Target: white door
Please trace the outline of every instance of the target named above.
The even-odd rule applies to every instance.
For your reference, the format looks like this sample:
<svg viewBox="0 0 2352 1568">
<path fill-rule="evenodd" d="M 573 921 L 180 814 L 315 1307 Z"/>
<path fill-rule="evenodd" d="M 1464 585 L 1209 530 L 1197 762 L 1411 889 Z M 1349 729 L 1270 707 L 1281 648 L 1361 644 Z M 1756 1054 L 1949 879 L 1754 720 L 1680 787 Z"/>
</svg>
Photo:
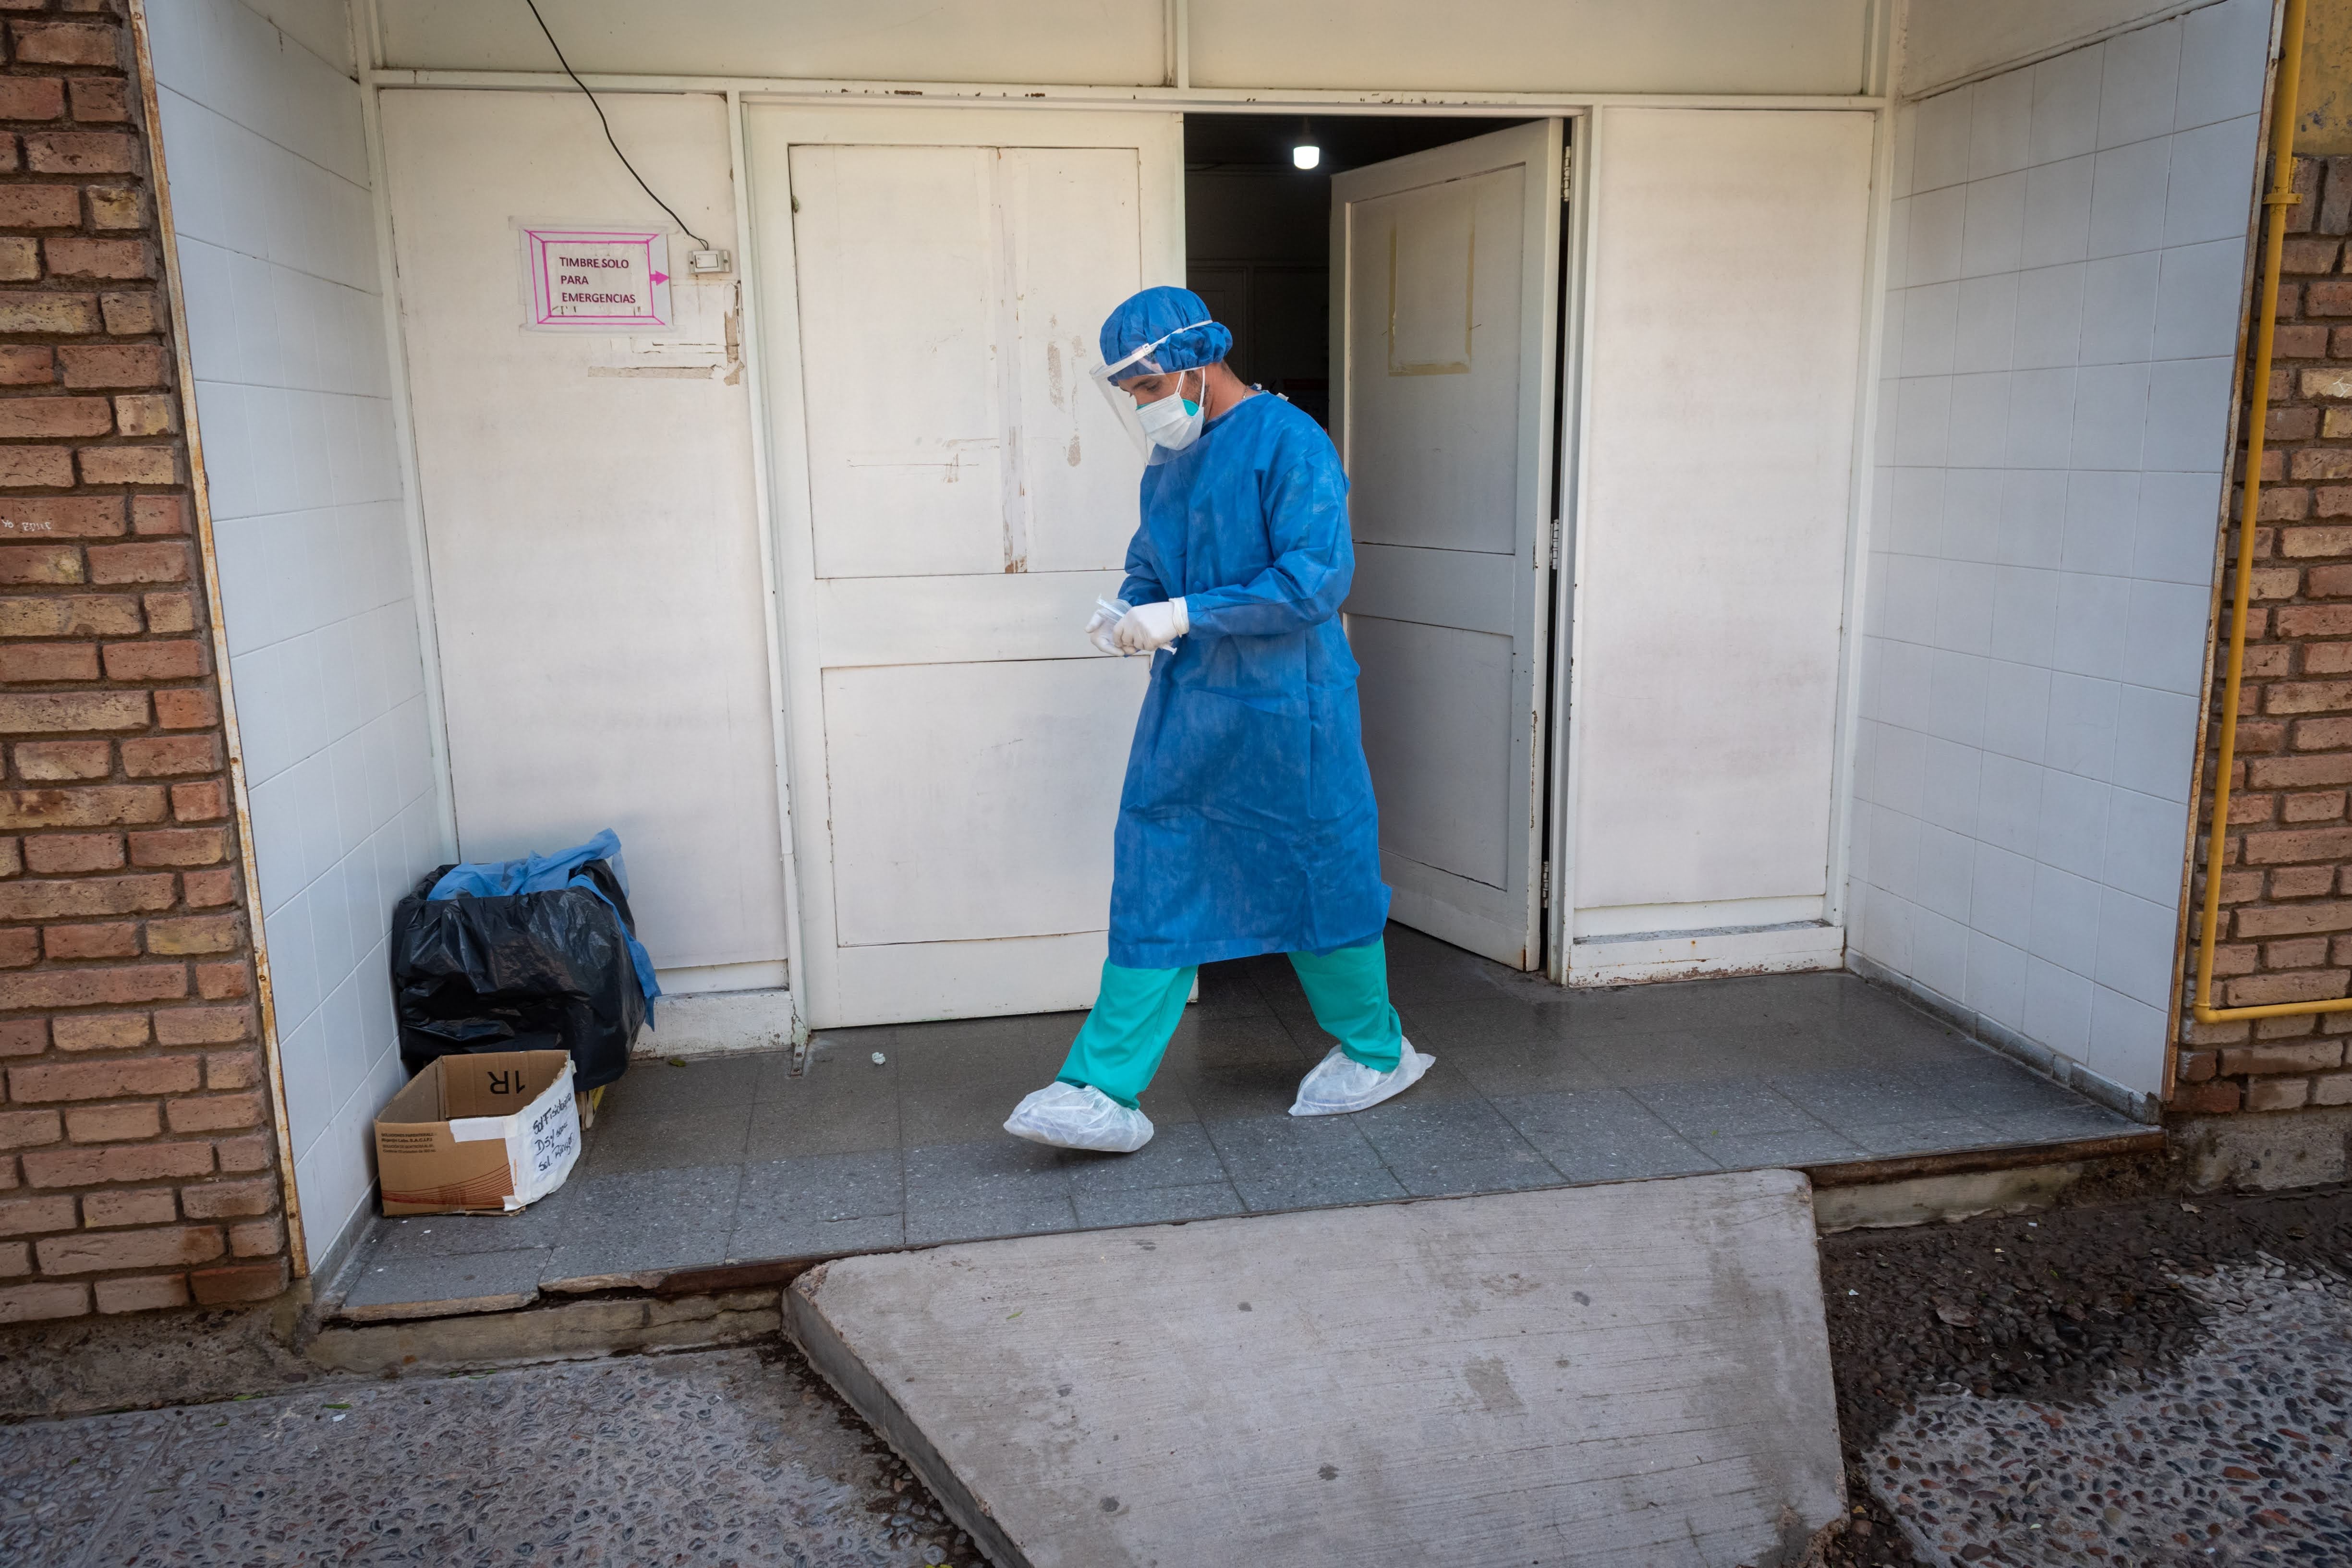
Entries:
<svg viewBox="0 0 2352 1568">
<path fill-rule="evenodd" d="M 1083 1007 L 1093 1001 L 1105 952 L 1116 803 L 1148 663 L 1096 655 L 1080 633 L 1096 599 L 1117 593 L 1143 461 L 1087 378 L 1104 317 L 1137 288 L 1181 279 L 1181 140 L 1177 116 L 976 110 L 821 110 L 752 105 L 746 116 L 767 405 L 773 443 L 795 854 L 800 867 L 809 1019 L 818 1027 Z"/>
<path fill-rule="evenodd" d="M 1546 646 L 1549 616 L 1563 125 L 1549 120 L 1336 175 L 1333 181 L 1333 429 L 1349 476 L 1358 574 L 1345 611 L 1357 660 L 1365 745 L 1380 805 L 1382 863 L 1397 921 L 1522 970 L 1538 963 Z"/>
</svg>

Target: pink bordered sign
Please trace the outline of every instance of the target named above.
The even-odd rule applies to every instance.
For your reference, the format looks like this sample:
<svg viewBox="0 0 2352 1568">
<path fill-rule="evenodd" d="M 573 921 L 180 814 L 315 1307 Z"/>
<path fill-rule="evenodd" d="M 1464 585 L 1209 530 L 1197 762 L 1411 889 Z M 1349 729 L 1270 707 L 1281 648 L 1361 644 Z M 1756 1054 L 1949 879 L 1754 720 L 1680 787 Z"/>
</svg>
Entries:
<svg viewBox="0 0 2352 1568">
<path fill-rule="evenodd" d="M 529 291 L 527 328 L 544 331 L 583 331 L 614 334 L 672 327 L 667 236 L 664 230 L 608 226 L 524 225 L 520 226 Z"/>
</svg>

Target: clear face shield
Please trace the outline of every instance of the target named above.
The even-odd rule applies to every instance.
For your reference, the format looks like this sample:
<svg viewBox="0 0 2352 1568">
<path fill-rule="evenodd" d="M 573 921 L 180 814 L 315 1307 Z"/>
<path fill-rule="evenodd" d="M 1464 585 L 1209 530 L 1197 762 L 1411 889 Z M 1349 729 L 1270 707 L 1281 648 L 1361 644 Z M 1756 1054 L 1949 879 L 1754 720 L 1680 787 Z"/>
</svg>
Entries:
<svg viewBox="0 0 2352 1568">
<path fill-rule="evenodd" d="M 1213 323 L 1203 321 L 1177 330 L 1141 346 L 1118 362 L 1095 368 L 1089 374 L 1112 408 L 1117 418 L 1151 465 L 1165 462 L 1196 440 L 1205 424 L 1205 370 L 1200 366 L 1171 373 L 1160 363 L 1156 353 L 1170 338 Z M 1141 403 L 1119 384 L 1141 377 L 1173 375 L 1173 383 L 1156 399 Z"/>
</svg>

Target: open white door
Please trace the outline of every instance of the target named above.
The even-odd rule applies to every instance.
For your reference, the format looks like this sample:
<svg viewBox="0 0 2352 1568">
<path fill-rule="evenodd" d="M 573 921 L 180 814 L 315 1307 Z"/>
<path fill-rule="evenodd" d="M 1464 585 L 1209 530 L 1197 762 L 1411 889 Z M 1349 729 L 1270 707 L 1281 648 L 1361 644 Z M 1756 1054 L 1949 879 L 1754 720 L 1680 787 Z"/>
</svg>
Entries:
<svg viewBox="0 0 2352 1568">
<path fill-rule="evenodd" d="M 1357 659 L 1365 744 L 1381 809 L 1382 862 L 1397 921 L 1522 970 L 1538 964 L 1546 646 L 1549 626 L 1563 124 L 1549 120 L 1339 174 L 1333 179 L 1333 431 L 1349 475 L 1358 575 L 1345 611 Z"/>
<path fill-rule="evenodd" d="M 1140 458 L 1087 380 L 1101 321 L 1139 287 L 1181 279 L 1181 142 L 1176 115 L 955 110 L 830 110 L 752 105 L 745 111 L 776 510 L 793 807 L 809 1020 L 819 1027 L 1085 1007 L 1093 1001 L 1105 952 L 1116 803 L 1148 663 L 1096 655 L 1080 634 L 1097 597 L 1114 595 L 1136 517 Z"/>
</svg>

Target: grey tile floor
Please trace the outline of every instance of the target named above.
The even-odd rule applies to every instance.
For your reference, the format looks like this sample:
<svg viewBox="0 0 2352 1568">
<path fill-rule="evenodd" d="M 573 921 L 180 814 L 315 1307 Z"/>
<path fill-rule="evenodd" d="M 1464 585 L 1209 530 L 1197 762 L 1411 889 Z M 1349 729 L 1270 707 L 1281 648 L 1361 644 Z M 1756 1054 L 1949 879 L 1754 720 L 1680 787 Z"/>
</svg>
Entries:
<svg viewBox="0 0 2352 1568">
<path fill-rule="evenodd" d="M 1143 1105 L 1159 1135 L 1136 1155 L 1101 1156 L 1048 1150 L 1006 1137 L 1000 1125 L 1020 1096 L 1053 1079 L 1081 1016 L 1066 1014 L 836 1031 L 818 1035 L 799 1077 L 783 1053 L 638 1064 L 608 1092 L 579 1166 L 563 1188 L 520 1215 L 383 1220 L 349 1274 L 348 1307 L 509 1296 L 620 1276 L 1013 1235 L 1734 1169 L 1799 1165 L 2132 1132 L 2137 1125 L 2035 1075 L 1848 973 L 1765 976 L 1570 993 L 1401 928 L 1391 928 L 1391 991 L 1411 1038 L 1437 1063 L 1410 1094 L 1352 1117 L 1300 1121 L 1286 1114 L 1297 1079 L 1329 1047 L 1282 958 L 1211 966 Z"/>
</svg>

